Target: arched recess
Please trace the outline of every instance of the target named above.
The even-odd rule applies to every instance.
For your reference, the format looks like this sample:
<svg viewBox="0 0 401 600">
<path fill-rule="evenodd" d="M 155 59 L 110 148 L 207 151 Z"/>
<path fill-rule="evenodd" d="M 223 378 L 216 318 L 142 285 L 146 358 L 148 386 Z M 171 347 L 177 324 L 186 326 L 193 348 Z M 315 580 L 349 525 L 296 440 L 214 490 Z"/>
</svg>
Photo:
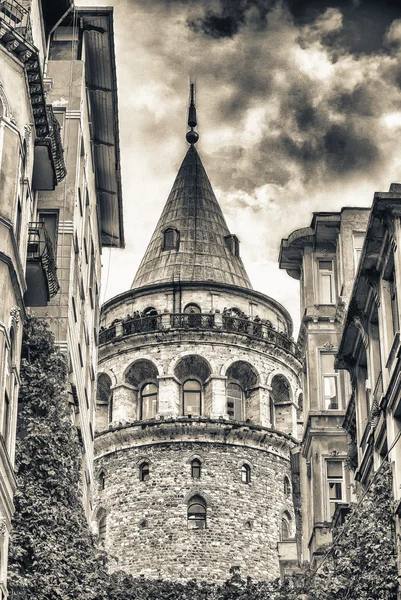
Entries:
<svg viewBox="0 0 401 600">
<path fill-rule="evenodd" d="M 10 110 L 10 105 L 7 97 L 4 91 L 3 85 L 0 82 L 0 118 L 10 118 L 11 111 Z"/>
<path fill-rule="evenodd" d="M 138 419 L 145 418 L 143 419 L 155 418 L 156 414 L 158 402 L 158 377 L 159 373 L 158 369 L 154 363 L 147 359 L 138 359 L 127 368 L 124 375 L 124 380 L 132 389 L 126 389 L 126 396 L 123 400 L 134 405 L 132 412 Z"/>
<path fill-rule="evenodd" d="M 293 537 L 292 532 L 292 518 L 290 514 L 286 509 L 282 514 L 281 517 L 280 537 L 281 541 L 284 541 L 290 539 Z"/>
<path fill-rule="evenodd" d="M 272 425 L 277 429 L 288 434 L 293 434 L 293 413 L 292 392 L 291 387 L 286 377 L 281 374 L 276 374 L 271 381 L 271 413 Z"/>
<path fill-rule="evenodd" d="M 211 367 L 207 360 L 198 355 L 187 355 L 179 360 L 175 366 L 174 371 L 175 376 L 181 384 L 182 402 L 181 400 L 182 414 L 190 414 L 193 416 L 198 416 L 202 414 L 202 411 L 207 402 L 208 386 L 205 385 L 211 374 Z M 197 391 L 195 388 L 200 385 Z M 192 409 L 188 408 L 193 405 Z"/>
<path fill-rule="evenodd" d="M 200 380 L 203 385 L 210 376 L 212 371 L 209 362 L 200 355 L 191 354 L 183 357 L 175 364 L 174 373 L 175 377 L 182 383 L 187 379 L 191 379 L 193 377 Z"/>
<path fill-rule="evenodd" d="M 258 387 L 260 382 L 259 374 L 251 364 L 242 360 L 238 360 L 231 364 L 226 371 L 227 383 L 226 393 L 227 397 L 227 413 L 230 419 L 237 420 L 245 420 L 250 418 L 258 422 L 260 418 L 260 396 Z"/>
<path fill-rule="evenodd" d="M 101 431 L 107 429 L 109 424 L 113 418 L 113 394 L 111 389 L 112 385 L 111 378 L 105 373 L 99 373 L 97 379 L 96 408 L 96 430 Z"/>
</svg>

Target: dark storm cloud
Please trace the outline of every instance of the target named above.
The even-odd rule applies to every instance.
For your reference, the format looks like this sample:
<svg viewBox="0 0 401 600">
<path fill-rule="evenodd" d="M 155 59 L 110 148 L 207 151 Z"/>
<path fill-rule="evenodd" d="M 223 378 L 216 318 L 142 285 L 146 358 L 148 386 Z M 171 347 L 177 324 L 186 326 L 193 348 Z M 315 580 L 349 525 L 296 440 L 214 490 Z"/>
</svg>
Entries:
<svg viewBox="0 0 401 600">
<path fill-rule="evenodd" d="M 215 38 L 231 38 L 240 32 L 242 27 L 247 24 L 259 29 L 267 26 L 269 12 L 281 4 L 286 6 L 292 17 L 296 26 L 310 25 L 329 8 L 335 8 L 340 10 L 344 19 L 344 26 L 338 31 L 331 31 L 322 36 L 321 40 L 327 47 L 332 48 L 335 54 L 344 52 L 355 53 L 374 53 L 383 47 L 383 38 L 387 29 L 393 20 L 401 16 L 400 0 L 285 0 L 281 2 L 277 0 L 220 0 L 217 7 L 210 8 L 208 2 L 204 2 L 204 13 L 194 18 L 188 17 L 188 24 L 193 30 Z"/>
</svg>

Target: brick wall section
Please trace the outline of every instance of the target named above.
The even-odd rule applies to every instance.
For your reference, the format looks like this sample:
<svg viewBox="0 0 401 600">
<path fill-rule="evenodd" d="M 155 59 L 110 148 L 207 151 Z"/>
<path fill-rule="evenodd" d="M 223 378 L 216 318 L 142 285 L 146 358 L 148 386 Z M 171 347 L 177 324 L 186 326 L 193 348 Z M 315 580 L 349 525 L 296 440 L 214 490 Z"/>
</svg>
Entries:
<svg viewBox="0 0 401 600">
<path fill-rule="evenodd" d="M 172 440 L 168 442 L 148 444 L 152 438 L 143 439 L 141 445 L 108 453 L 96 460 L 96 472 L 104 470 L 106 474 L 105 489 L 97 488 L 95 514 L 103 508 L 107 515 L 106 549 L 109 555 L 111 570 L 122 569 L 137 576 L 175 580 L 205 579 L 221 581 L 227 578 L 231 566 L 238 565 L 243 573 L 258 579 L 273 578 L 279 575 L 277 542 L 280 538 L 281 513 L 286 509 L 293 515 L 292 500 L 284 496 L 283 482 L 285 474 L 291 475 L 289 461 L 282 449 L 279 454 L 271 446 L 264 449 L 250 448 L 245 445 L 214 443 L 201 440 L 203 436 L 201 429 L 197 441 Z M 203 530 L 190 530 L 187 526 L 187 500 L 195 493 L 201 493 L 207 502 L 207 528 Z M 143 482 L 139 480 L 139 465 L 144 458 L 150 462 L 150 480 Z M 196 457 L 202 460 L 202 474 L 200 479 L 192 479 L 190 461 Z M 244 462 L 252 466 L 250 485 L 241 481 L 241 466 Z"/>
</svg>

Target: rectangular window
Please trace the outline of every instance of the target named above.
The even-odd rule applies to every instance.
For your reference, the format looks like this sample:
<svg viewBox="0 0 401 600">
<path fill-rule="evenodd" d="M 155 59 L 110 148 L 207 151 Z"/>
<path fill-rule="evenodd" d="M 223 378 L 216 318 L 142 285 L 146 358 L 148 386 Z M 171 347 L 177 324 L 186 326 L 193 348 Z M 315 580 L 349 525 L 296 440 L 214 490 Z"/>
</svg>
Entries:
<svg viewBox="0 0 401 600">
<path fill-rule="evenodd" d="M 53 248 L 54 256 L 58 255 L 57 254 L 57 240 L 58 218 L 58 212 L 39 212 L 39 221 L 44 223 L 46 230 L 52 244 Z"/>
<path fill-rule="evenodd" d="M 78 200 L 80 212 L 81 218 L 83 215 L 83 210 L 82 197 L 81 190 L 82 189 L 78 188 Z"/>
<path fill-rule="evenodd" d="M 3 417 L 2 429 L 2 433 L 4 440 L 7 440 L 8 436 L 9 426 L 10 408 L 10 404 L 9 397 L 7 390 L 5 390 L 4 398 Z"/>
<path fill-rule="evenodd" d="M 343 465 L 341 460 L 331 460 L 326 460 L 327 472 L 327 486 L 328 494 L 329 514 L 330 520 L 333 516 L 338 503 L 344 502 L 344 486 Z"/>
<path fill-rule="evenodd" d="M 338 387 L 338 374 L 335 372 L 334 365 L 335 354 L 321 353 L 322 392 L 323 408 L 330 410 L 339 408 Z"/>
<path fill-rule="evenodd" d="M 81 367 L 83 367 L 84 366 L 82 353 L 81 346 L 78 342 L 78 348 L 79 356 Z"/>
<path fill-rule="evenodd" d="M 392 316 L 393 334 L 397 333 L 399 330 L 399 320 L 398 305 L 397 290 L 394 270 L 389 281 L 390 287 L 391 309 Z"/>
<path fill-rule="evenodd" d="M 355 275 L 357 272 L 359 263 L 362 252 L 363 245 L 365 237 L 365 234 L 361 232 L 354 232 L 353 235 L 354 258 L 354 269 Z"/>
<path fill-rule="evenodd" d="M 334 301 L 334 283 L 333 260 L 318 260 L 319 292 L 319 304 L 332 304 Z"/>
<path fill-rule="evenodd" d="M 72 305 L 74 317 L 75 322 L 77 322 L 77 316 L 75 300 L 73 296 L 72 297 Z"/>
</svg>

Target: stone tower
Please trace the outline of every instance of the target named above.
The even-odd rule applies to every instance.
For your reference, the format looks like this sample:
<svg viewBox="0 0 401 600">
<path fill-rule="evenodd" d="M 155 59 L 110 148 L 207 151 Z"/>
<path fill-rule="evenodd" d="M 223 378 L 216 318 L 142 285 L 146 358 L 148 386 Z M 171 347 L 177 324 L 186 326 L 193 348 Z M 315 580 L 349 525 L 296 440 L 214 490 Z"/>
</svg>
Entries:
<svg viewBox="0 0 401 600">
<path fill-rule="evenodd" d="M 94 509 L 94 524 L 109 555 L 111 568 L 149 577 L 175 580 L 202 579 L 225 580 L 231 566 L 239 566 L 243 574 L 259 579 L 275 578 L 294 558 L 296 528 L 291 471 L 291 451 L 296 445 L 300 361 L 292 337 L 292 323 L 289 314 L 278 302 L 253 290 L 239 254 L 239 239 L 230 232 L 194 144 L 197 140 L 195 108 L 191 101 L 188 138 L 190 145 L 130 290 L 108 301 L 103 308 L 103 324 L 100 340 L 95 447 L 97 486 Z"/>
</svg>

